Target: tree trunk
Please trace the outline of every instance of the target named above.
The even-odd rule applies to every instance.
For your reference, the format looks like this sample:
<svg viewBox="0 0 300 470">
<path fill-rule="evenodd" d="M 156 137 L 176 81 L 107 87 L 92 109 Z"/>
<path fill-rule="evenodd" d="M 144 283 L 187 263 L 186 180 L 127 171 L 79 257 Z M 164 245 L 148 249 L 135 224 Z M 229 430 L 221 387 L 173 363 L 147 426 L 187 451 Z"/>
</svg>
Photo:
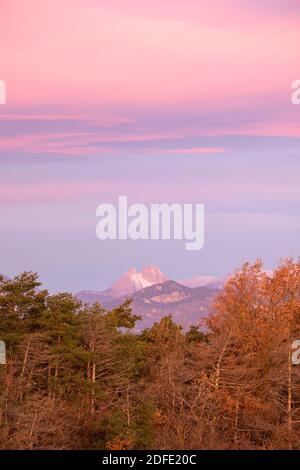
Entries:
<svg viewBox="0 0 300 470">
<path fill-rule="evenodd" d="M 289 337 L 288 346 L 288 367 L 287 388 L 287 423 L 290 445 L 291 448 L 292 425 L 292 373 L 291 352 L 291 342 Z"/>
<path fill-rule="evenodd" d="M 91 368 L 91 381 L 93 385 L 92 384 L 91 401 L 91 414 L 93 415 L 95 412 L 95 391 L 94 387 L 96 382 L 96 367 L 95 358 L 92 359 Z M 91 343 L 91 352 L 94 353 L 95 349 L 95 343 L 93 340 Z"/>
<path fill-rule="evenodd" d="M 127 420 L 127 424 L 129 428 L 131 420 L 130 413 L 130 400 L 129 387 L 129 383 L 127 387 L 126 400 L 126 408 Z"/>
</svg>

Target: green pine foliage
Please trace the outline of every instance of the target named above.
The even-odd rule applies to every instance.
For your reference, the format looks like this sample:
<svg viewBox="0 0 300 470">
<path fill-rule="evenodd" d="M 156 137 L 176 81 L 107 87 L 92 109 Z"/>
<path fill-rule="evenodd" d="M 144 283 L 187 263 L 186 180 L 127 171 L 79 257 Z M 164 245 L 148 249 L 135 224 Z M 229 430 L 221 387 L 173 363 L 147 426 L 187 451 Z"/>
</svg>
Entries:
<svg viewBox="0 0 300 470">
<path fill-rule="evenodd" d="M 291 364 L 292 341 L 300 338 L 300 264 L 287 259 L 269 278 L 263 271 L 261 262 L 246 264 L 231 278 L 217 299 L 203 329 L 193 325 L 186 333 L 169 315 L 142 332 L 135 331 L 135 323 L 141 317 L 132 314 L 130 299 L 110 312 L 98 304 L 84 305 L 69 293 L 50 294 L 42 289 L 36 273 L 26 272 L 10 280 L 0 278 L 0 339 L 6 342 L 7 353 L 6 364 L 0 366 L 0 448 L 5 449 L 207 449 L 245 449 L 300 448 L 300 366 Z"/>
</svg>

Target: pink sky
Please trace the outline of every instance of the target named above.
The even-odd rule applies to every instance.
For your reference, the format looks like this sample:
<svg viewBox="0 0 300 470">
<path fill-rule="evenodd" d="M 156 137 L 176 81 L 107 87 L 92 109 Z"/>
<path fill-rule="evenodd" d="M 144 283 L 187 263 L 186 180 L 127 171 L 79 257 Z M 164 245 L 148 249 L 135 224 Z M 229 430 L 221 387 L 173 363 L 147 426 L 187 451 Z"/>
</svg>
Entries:
<svg viewBox="0 0 300 470">
<path fill-rule="evenodd" d="M 240 265 L 242 261 L 263 257 L 268 267 L 273 267 L 281 257 L 299 255 L 300 106 L 291 104 L 291 83 L 300 78 L 300 0 L 0 0 L 0 79 L 6 82 L 7 104 L 0 107 L 0 218 L 1 222 L 0 271 L 8 276 L 30 269 L 40 272 L 48 287 L 55 290 L 68 289 L 73 290 L 105 288 L 128 267 L 156 264 L 176 279 L 213 273 L 223 275 Z M 120 194 L 127 194 L 129 202 L 196 202 L 205 204 L 207 233 L 204 250 L 192 256 L 172 244 L 100 244 L 95 235 L 96 207 L 102 202 L 115 202 Z"/>
<path fill-rule="evenodd" d="M 0 15 L 0 79 L 7 83 L 7 106 L 0 108 L 0 126 L 7 130 L 0 133 L 0 152 L 18 152 L 67 156 L 148 154 L 159 155 L 227 153 L 229 149 L 223 145 L 176 142 L 179 138 L 189 140 L 194 137 L 231 135 L 296 137 L 300 135 L 299 107 L 291 105 L 291 83 L 299 77 L 300 49 L 300 0 L 220 0 L 216 1 L 182 0 L 55 0 L 1 0 Z"/>
<path fill-rule="evenodd" d="M 21 132 L 8 135 L 0 134 L 0 151 L 22 151 L 29 153 L 72 155 L 106 154 L 109 143 L 145 142 L 143 152 L 147 154 L 174 154 L 182 152 L 182 146 L 160 149 L 156 142 L 173 138 L 206 135 L 299 136 L 299 111 L 291 103 L 291 82 L 299 77 L 300 49 L 300 2 L 296 0 L 229 0 L 208 1 L 190 0 L 79 0 L 1 0 L 0 15 L 0 78 L 6 82 L 8 105 L 0 110 L 0 127 L 3 121 L 25 120 Z M 50 125 L 41 132 L 34 126 L 25 125 L 26 120 L 47 121 Z M 219 146 L 212 145 L 197 153 L 214 153 Z M 186 155 L 197 152 L 199 145 L 186 146 Z M 71 118 L 75 123 L 74 128 L 66 129 L 64 123 Z M 180 122 L 171 122 L 175 114 L 181 116 Z M 214 115 L 215 119 L 205 120 L 207 113 Z M 156 123 L 158 117 L 168 125 Z M 100 129 L 92 129 L 96 123 Z M 192 116 L 201 116 L 200 120 Z"/>
<path fill-rule="evenodd" d="M 160 106 L 200 106 L 204 109 L 222 106 L 259 102 L 263 95 L 275 96 L 289 89 L 290 83 L 299 75 L 300 13 L 299 2 L 293 0 L 249 1 L 220 0 L 213 2 L 167 0 L 162 1 L 80 0 L 1 0 L 0 33 L 1 54 L 0 73 L 8 88 L 8 100 L 13 105 L 35 105 L 53 103 L 102 105 L 105 110 L 115 111 L 117 106 L 122 115 L 126 115 L 128 107 L 153 108 Z"/>
</svg>

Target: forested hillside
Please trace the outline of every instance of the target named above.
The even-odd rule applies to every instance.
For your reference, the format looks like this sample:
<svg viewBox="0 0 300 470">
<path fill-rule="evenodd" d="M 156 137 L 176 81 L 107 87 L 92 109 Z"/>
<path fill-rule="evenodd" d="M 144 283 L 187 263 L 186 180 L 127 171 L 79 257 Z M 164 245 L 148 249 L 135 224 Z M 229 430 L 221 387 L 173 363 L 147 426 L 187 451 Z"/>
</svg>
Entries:
<svg viewBox="0 0 300 470">
<path fill-rule="evenodd" d="M 186 333 L 167 316 L 150 328 L 138 334 L 132 332 L 138 317 L 132 314 L 129 301 L 111 311 L 104 310 L 99 304 L 85 306 L 69 293 L 51 295 L 41 287 L 36 274 L 28 272 L 9 280 L 0 278 L 0 339 L 6 343 L 6 364 L 0 365 L 0 449 L 249 449 L 300 448 L 300 365 L 291 364 L 292 342 L 300 337 L 300 263 L 288 260 L 280 264 L 271 277 L 264 272 L 261 263 L 246 264 L 231 277 L 217 298 L 203 328 L 204 333 L 193 327 Z"/>
</svg>

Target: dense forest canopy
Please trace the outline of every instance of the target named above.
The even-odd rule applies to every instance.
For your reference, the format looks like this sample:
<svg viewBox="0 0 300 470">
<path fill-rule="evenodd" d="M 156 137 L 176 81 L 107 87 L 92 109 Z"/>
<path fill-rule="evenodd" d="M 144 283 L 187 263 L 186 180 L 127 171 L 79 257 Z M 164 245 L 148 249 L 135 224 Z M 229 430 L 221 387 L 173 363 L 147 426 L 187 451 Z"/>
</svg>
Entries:
<svg viewBox="0 0 300 470">
<path fill-rule="evenodd" d="M 6 364 L 0 365 L 0 449 L 253 449 L 300 448 L 300 366 L 291 363 L 292 342 L 300 337 L 300 263 L 286 259 L 269 277 L 263 270 L 261 262 L 246 264 L 231 277 L 213 305 L 205 324 L 192 327 L 186 334 L 169 316 L 140 333 L 134 333 L 133 328 L 139 317 L 132 315 L 129 300 L 110 312 L 97 305 L 87 306 L 68 293 L 50 294 L 41 288 L 37 274 L 25 272 L 11 280 L 0 278 L 0 339 L 6 344 Z"/>
</svg>

